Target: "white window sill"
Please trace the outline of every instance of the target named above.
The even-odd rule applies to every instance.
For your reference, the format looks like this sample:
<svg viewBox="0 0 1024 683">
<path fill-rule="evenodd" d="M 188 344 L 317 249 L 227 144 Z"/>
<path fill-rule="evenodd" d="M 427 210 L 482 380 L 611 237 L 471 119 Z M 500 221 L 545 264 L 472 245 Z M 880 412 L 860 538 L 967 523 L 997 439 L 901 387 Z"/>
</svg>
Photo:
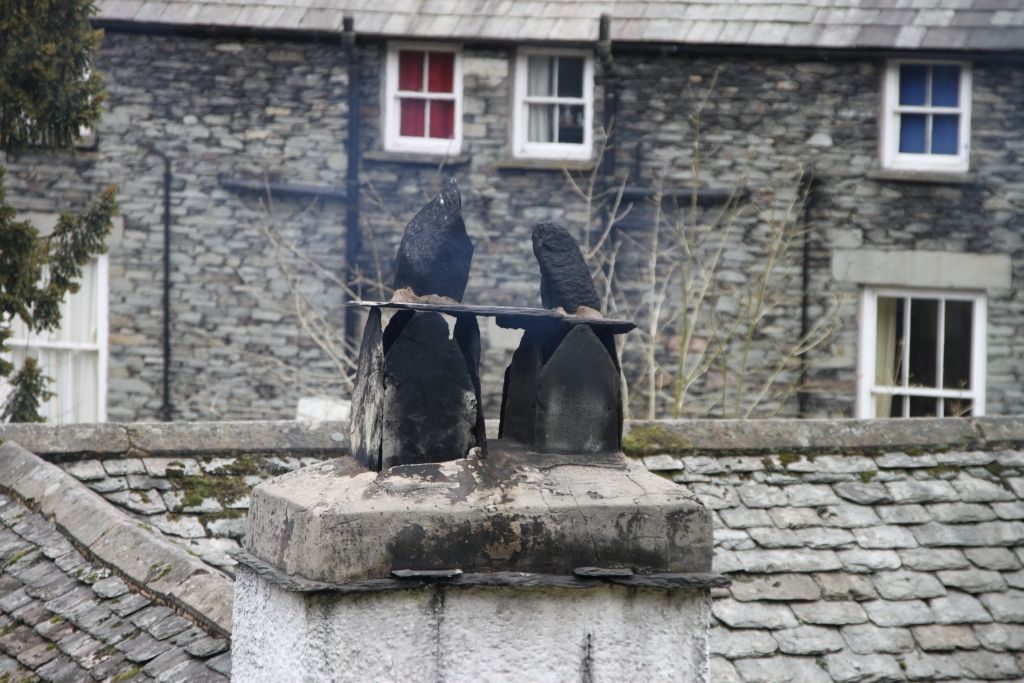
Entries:
<svg viewBox="0 0 1024 683">
<path fill-rule="evenodd" d="M 870 180 L 916 183 L 932 184 L 965 185 L 977 183 L 977 174 L 959 171 L 921 170 L 901 169 L 875 169 L 868 172 L 867 176 Z"/>
<path fill-rule="evenodd" d="M 597 163 L 594 159 L 566 159 L 544 158 L 513 158 L 496 162 L 494 166 L 499 170 L 535 170 L 560 171 L 564 169 L 571 171 L 590 171 L 594 169 Z"/>
<path fill-rule="evenodd" d="M 442 153 L 414 152 L 399 151 L 383 151 L 379 150 L 365 152 L 360 156 L 365 161 L 432 166 L 444 166 L 464 165 L 470 162 L 470 155 L 466 154 L 449 155 Z"/>
</svg>

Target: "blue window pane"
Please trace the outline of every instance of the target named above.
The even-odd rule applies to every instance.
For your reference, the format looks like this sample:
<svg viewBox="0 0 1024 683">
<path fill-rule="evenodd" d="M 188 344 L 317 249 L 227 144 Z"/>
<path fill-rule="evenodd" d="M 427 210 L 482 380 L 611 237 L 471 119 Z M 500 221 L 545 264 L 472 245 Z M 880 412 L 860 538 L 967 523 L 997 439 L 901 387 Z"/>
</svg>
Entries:
<svg viewBox="0 0 1024 683">
<path fill-rule="evenodd" d="M 900 153 L 925 153 L 925 143 L 926 115 L 920 114 L 903 114 L 900 118 L 900 138 L 899 149 Z"/>
<path fill-rule="evenodd" d="M 926 105 L 927 65 L 901 65 L 899 82 L 900 90 L 899 100 L 901 105 Z"/>
<path fill-rule="evenodd" d="M 957 154 L 958 138 L 959 116 L 955 115 L 934 115 L 932 123 L 932 138 L 931 153 L 936 154 L 944 154 L 953 155 Z"/>
<path fill-rule="evenodd" d="M 932 80 L 932 104 L 936 106 L 958 106 L 958 101 L 960 70 L 960 66 L 934 66 Z"/>
</svg>

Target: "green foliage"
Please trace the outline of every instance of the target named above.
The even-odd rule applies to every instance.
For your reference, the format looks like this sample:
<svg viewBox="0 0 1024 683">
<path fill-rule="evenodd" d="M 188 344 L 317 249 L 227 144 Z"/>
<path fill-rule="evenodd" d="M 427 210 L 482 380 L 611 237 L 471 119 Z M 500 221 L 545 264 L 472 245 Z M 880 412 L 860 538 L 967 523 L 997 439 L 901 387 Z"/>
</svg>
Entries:
<svg viewBox="0 0 1024 683">
<path fill-rule="evenodd" d="M 83 126 L 91 126 L 98 120 L 104 93 L 101 77 L 91 66 L 103 34 L 90 26 L 89 17 L 95 10 L 92 0 L 4 0 L 0 5 L 0 94 L 0 149 L 16 150 L 31 146 L 51 148 L 70 148 Z"/>
<path fill-rule="evenodd" d="M 39 412 L 40 404 L 49 399 L 52 394 L 46 389 L 46 385 L 49 380 L 44 376 L 33 358 L 26 358 L 22 368 L 16 373 L 12 379 L 13 390 L 5 402 L 0 413 L 0 422 L 44 422 Z"/>
<path fill-rule="evenodd" d="M 92 0 L 3 0 L 0 4 L 0 149 L 16 152 L 31 147 L 70 149 L 83 126 L 93 126 L 99 117 L 104 94 L 101 77 L 92 67 L 102 34 L 90 28 L 89 17 L 95 10 Z M 62 213 L 53 233 L 45 238 L 29 222 L 16 220 L 16 210 L 7 203 L 3 182 L 4 170 L 0 166 L 0 380 L 9 377 L 16 368 L 2 356 L 10 352 L 6 345 L 12 334 L 6 322 L 18 316 L 34 332 L 52 330 L 60 324 L 60 304 L 66 294 L 76 292 L 83 267 L 94 254 L 102 253 L 116 209 L 116 188 L 105 189 L 84 214 Z M 47 399 L 46 380 L 33 359 L 28 359 L 13 379 L 15 389 L 0 411 L 0 421 L 40 421 L 39 406 Z"/>
</svg>

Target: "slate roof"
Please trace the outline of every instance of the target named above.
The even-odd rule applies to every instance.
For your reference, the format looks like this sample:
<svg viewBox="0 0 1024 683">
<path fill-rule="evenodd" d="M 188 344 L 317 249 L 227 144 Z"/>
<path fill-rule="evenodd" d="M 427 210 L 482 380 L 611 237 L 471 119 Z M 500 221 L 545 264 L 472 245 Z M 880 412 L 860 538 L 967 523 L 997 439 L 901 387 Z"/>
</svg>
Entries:
<svg viewBox="0 0 1024 683">
<path fill-rule="evenodd" d="M 606 13 L 612 17 L 611 34 L 612 41 L 739 46 L 775 46 L 815 48 L 860 48 L 966 50 L 1024 50 L 1024 9 L 1018 0 L 459 0 L 264 0 L 97 0 L 100 21 L 288 31 L 292 30 L 340 32 L 344 15 L 353 16 L 357 33 L 423 38 L 577 42 L 597 40 L 599 16 Z"/>
<path fill-rule="evenodd" d="M 765 683 L 787 681 L 806 683 L 848 683 L 856 681 L 1024 680 L 1024 449 L 923 453 L 917 447 L 875 454 L 799 455 L 783 450 L 757 455 L 682 456 L 656 455 L 644 459 L 650 468 L 690 487 L 715 514 L 715 569 L 733 579 L 732 587 L 720 590 L 713 601 L 712 680 L 716 683 Z"/>
<path fill-rule="evenodd" d="M 81 554 L 55 524 L 8 495 L 0 494 L 0 681 L 42 680 L 47 681 L 227 681 L 231 666 L 227 640 L 210 634 L 205 628 L 166 606 L 155 603 L 105 566 L 91 561 Z"/>
</svg>

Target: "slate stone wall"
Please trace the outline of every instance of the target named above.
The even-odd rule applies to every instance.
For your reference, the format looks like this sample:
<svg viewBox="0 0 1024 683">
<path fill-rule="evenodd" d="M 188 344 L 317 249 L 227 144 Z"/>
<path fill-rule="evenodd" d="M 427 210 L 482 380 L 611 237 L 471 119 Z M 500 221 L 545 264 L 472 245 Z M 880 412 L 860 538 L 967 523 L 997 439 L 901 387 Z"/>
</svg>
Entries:
<svg viewBox="0 0 1024 683">
<path fill-rule="evenodd" d="M 271 224 L 317 260 L 326 271 L 339 276 L 344 264 L 343 206 L 336 201 L 314 202 L 312 197 L 274 196 L 271 205 L 257 193 L 240 193 L 223 188 L 220 178 L 269 178 L 326 186 L 344 186 L 347 73 L 343 50 L 323 44 L 134 35 L 111 32 L 105 36 L 100 63 L 108 87 L 108 111 L 98 129 L 99 149 L 71 156 L 31 154 L 8 160 L 9 197 L 19 209 L 51 212 L 84 207 L 98 188 L 117 183 L 125 233 L 110 252 L 108 419 L 115 421 L 155 419 L 160 415 L 162 371 L 163 164 L 146 146 L 161 150 L 173 159 L 172 208 L 172 400 L 175 420 L 293 416 L 298 397 L 312 393 L 302 385 L 331 389 L 334 366 L 300 329 L 291 313 L 287 277 L 260 226 Z M 324 312 L 329 323 L 341 325 L 343 296 L 308 264 L 289 259 L 304 294 Z"/>
<path fill-rule="evenodd" d="M 294 318 L 280 267 L 259 226 L 267 217 L 256 194 L 226 190 L 220 177 L 263 177 L 340 188 L 344 186 L 347 71 L 342 47 L 331 43 L 107 33 L 101 59 L 110 92 L 109 111 L 99 129 L 99 149 L 76 157 L 28 155 L 9 161 L 10 195 L 20 209 L 43 211 L 80 206 L 104 183 L 118 182 L 125 219 L 124 239 L 111 253 L 111 333 L 108 411 L 111 420 L 153 419 L 159 416 L 161 365 L 161 164 L 141 147 L 146 140 L 175 158 L 172 394 L 176 419 L 237 419 L 290 417 L 300 396 L 323 392 L 341 394 L 336 367 L 305 335 Z M 731 188 L 745 173 L 744 192 L 763 206 L 781 206 L 796 192 L 799 166 L 813 161 L 817 181 L 807 222 L 810 238 L 810 319 L 815 322 L 842 295 L 836 337 L 811 358 L 809 415 L 850 415 L 855 392 L 857 287 L 833 282 L 830 255 L 835 248 L 927 249 L 1011 254 L 1018 277 L 1024 267 L 1019 229 L 1024 178 L 1017 161 L 1023 143 L 1003 132 L 1022 130 L 1024 74 L 1016 65 L 974 65 L 973 179 L 961 185 L 875 180 L 881 62 L 867 61 L 616 54 L 622 90 L 616 126 L 615 172 L 633 184 L 651 185 L 655 174 L 676 189 L 689 179 L 696 102 L 715 84 L 702 118 L 703 185 Z M 551 218 L 581 231 L 588 213 L 557 163 L 514 163 L 511 154 L 511 49 L 465 48 L 463 153 L 449 160 L 383 153 L 379 122 L 385 45 L 368 41 L 359 47 L 361 86 L 361 222 L 364 246 L 358 265 L 366 282 L 391 281 L 391 264 L 404 224 L 450 173 L 461 183 L 467 228 L 477 247 L 465 301 L 536 306 L 539 279 L 528 236 L 534 223 Z M 1010 291 L 989 298 L 989 414 L 1015 413 L 1024 408 L 1024 350 L 1015 342 L 1023 321 L 1020 295 Z M 276 224 L 330 273 L 340 274 L 345 263 L 343 202 L 277 194 L 273 201 Z M 774 283 L 773 310 L 748 359 L 753 387 L 770 375 L 776 341 L 799 335 L 801 286 L 798 243 Z M 718 284 L 742 296 L 766 253 L 768 224 L 748 214 L 737 221 L 724 253 Z M 484 393 L 490 416 L 496 416 L 502 376 L 518 335 L 484 324 Z M 643 243 L 651 223 L 651 206 L 639 199 L 625 222 L 620 271 L 624 281 L 644 273 Z M 340 330 L 344 295 L 309 264 L 292 260 L 304 292 Z M 696 386 L 683 414 L 720 413 L 721 372 L 714 370 Z M 795 396 L 769 393 L 758 414 L 796 416 Z M 624 311 L 646 320 L 643 286 L 632 285 Z M 633 379 L 642 367 L 635 332 L 624 354 Z M 594 124 L 603 121 L 604 76 L 598 59 Z M 670 332 L 658 350 L 658 362 L 671 367 L 677 341 Z M 643 385 L 629 382 L 635 415 L 643 406 Z M 784 388 L 798 377 L 792 365 L 777 377 Z M 721 206 L 713 203 L 699 213 L 704 222 Z"/>
</svg>

